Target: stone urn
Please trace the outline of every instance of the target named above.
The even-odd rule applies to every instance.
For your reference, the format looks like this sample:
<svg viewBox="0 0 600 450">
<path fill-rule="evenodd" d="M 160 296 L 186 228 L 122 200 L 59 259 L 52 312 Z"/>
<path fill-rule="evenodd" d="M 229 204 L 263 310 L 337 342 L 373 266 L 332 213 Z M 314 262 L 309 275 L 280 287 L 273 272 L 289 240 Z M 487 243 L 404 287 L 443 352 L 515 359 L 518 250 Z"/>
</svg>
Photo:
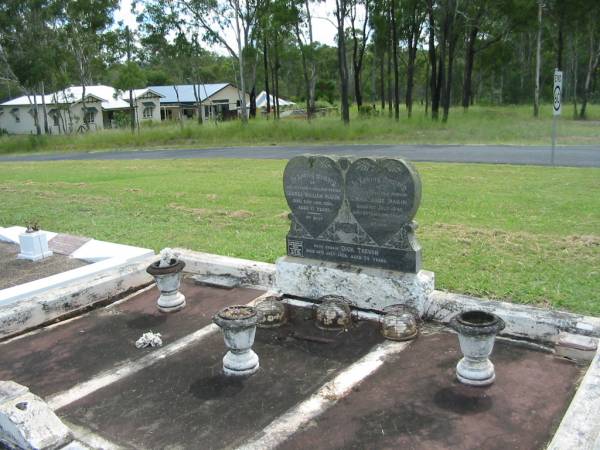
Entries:
<svg viewBox="0 0 600 450">
<path fill-rule="evenodd" d="M 160 291 L 160 295 L 157 302 L 158 310 L 165 312 L 172 312 L 180 310 L 186 306 L 185 296 L 179 292 L 183 270 L 185 263 L 177 258 L 177 255 L 173 253 L 170 249 L 164 249 L 161 253 L 161 259 L 151 264 L 147 268 L 147 272 L 153 276 Z"/>
<path fill-rule="evenodd" d="M 256 353 L 251 348 L 254 342 L 257 324 L 259 319 L 258 313 L 254 307 L 242 305 L 234 305 L 222 309 L 213 317 L 213 321 L 222 329 L 224 337 L 225 344 L 229 350 L 223 359 L 223 370 L 225 375 L 234 376 L 246 376 L 255 373 L 259 368 L 259 359 Z"/>
<path fill-rule="evenodd" d="M 492 352 L 496 334 L 505 328 L 504 320 L 494 314 L 476 310 L 461 313 L 452 318 L 449 324 L 458 334 L 460 347 L 464 356 L 458 363 L 456 368 L 457 378 L 463 384 L 474 386 L 486 386 L 492 384 L 495 379 L 495 373 L 494 366 L 488 358 Z"/>
</svg>

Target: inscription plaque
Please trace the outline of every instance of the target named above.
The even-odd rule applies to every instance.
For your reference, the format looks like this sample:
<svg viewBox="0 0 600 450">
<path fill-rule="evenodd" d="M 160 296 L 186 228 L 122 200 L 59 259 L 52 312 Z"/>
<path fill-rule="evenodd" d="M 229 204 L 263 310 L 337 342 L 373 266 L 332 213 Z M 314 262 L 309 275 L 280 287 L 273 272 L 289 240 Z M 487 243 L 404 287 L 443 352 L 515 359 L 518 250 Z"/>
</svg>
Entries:
<svg viewBox="0 0 600 450">
<path fill-rule="evenodd" d="M 287 255 L 411 272 L 419 272 L 421 264 L 421 248 L 414 234 L 416 225 L 413 219 L 419 207 L 421 195 L 421 182 L 418 174 L 411 164 L 401 159 L 393 158 L 356 158 L 310 155 L 295 157 L 289 161 L 284 172 L 284 192 L 292 213 L 290 230 L 287 236 Z"/>
</svg>

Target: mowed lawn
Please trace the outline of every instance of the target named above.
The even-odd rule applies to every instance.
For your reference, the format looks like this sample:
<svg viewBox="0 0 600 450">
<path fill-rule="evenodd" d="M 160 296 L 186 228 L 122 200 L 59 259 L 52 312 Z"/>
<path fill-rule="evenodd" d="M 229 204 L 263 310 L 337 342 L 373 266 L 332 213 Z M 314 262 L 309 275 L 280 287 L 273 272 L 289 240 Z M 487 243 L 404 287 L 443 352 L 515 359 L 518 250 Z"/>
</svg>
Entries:
<svg viewBox="0 0 600 450">
<path fill-rule="evenodd" d="M 436 288 L 563 309 L 600 316 L 600 169 L 586 169 L 493 165 L 417 164 L 423 180 L 423 201 L 417 217 L 419 223 L 418 236 L 423 246 L 424 268 L 436 272 Z M 285 253 L 285 235 L 288 229 L 288 208 L 283 194 L 282 173 L 286 161 L 230 160 L 205 160 L 15 163 L 0 164 L 0 226 L 21 225 L 36 220 L 46 229 L 157 249 L 169 246 L 271 262 Z"/>
</svg>

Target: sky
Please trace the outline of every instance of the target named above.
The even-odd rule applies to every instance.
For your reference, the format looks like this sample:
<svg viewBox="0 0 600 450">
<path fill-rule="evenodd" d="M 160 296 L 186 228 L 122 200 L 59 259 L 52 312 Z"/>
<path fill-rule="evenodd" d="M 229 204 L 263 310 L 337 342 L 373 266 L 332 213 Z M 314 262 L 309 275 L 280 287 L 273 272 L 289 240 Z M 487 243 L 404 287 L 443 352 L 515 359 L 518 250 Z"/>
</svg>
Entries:
<svg viewBox="0 0 600 450">
<path fill-rule="evenodd" d="M 313 17 L 313 35 L 315 40 L 328 45 L 335 46 L 336 28 L 332 22 L 334 20 L 333 13 L 335 5 L 334 1 L 330 0 L 323 2 L 311 3 L 311 10 Z M 126 25 L 133 29 L 137 29 L 137 24 L 135 19 L 135 15 L 131 13 L 131 0 L 120 0 L 120 7 L 115 16 L 115 22 L 121 21 Z M 213 47 L 212 50 L 223 55 L 227 54 L 226 51 L 219 47 Z M 228 37 L 228 41 L 234 42 L 234 37 L 233 32 Z"/>
</svg>

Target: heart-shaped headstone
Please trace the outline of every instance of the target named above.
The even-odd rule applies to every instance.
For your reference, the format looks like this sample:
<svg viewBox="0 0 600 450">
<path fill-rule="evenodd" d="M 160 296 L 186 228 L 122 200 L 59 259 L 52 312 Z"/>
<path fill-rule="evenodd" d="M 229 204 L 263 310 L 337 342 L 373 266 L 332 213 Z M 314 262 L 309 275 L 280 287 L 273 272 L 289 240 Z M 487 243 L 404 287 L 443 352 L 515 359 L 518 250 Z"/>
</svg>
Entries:
<svg viewBox="0 0 600 450">
<path fill-rule="evenodd" d="M 378 245 L 382 245 L 395 235 L 405 223 L 409 222 L 415 215 L 419 206 L 421 194 L 421 185 L 419 176 L 414 168 L 401 159 L 378 159 L 360 158 L 353 162 L 346 175 L 346 193 L 351 212 L 363 229 Z"/>
<path fill-rule="evenodd" d="M 343 202 L 344 191 L 343 176 L 339 167 L 333 159 L 323 156 L 298 156 L 289 161 L 285 169 L 283 178 L 285 195 L 289 206 L 295 218 L 306 230 L 312 237 L 316 238 L 327 229 L 336 217 Z"/>
</svg>

